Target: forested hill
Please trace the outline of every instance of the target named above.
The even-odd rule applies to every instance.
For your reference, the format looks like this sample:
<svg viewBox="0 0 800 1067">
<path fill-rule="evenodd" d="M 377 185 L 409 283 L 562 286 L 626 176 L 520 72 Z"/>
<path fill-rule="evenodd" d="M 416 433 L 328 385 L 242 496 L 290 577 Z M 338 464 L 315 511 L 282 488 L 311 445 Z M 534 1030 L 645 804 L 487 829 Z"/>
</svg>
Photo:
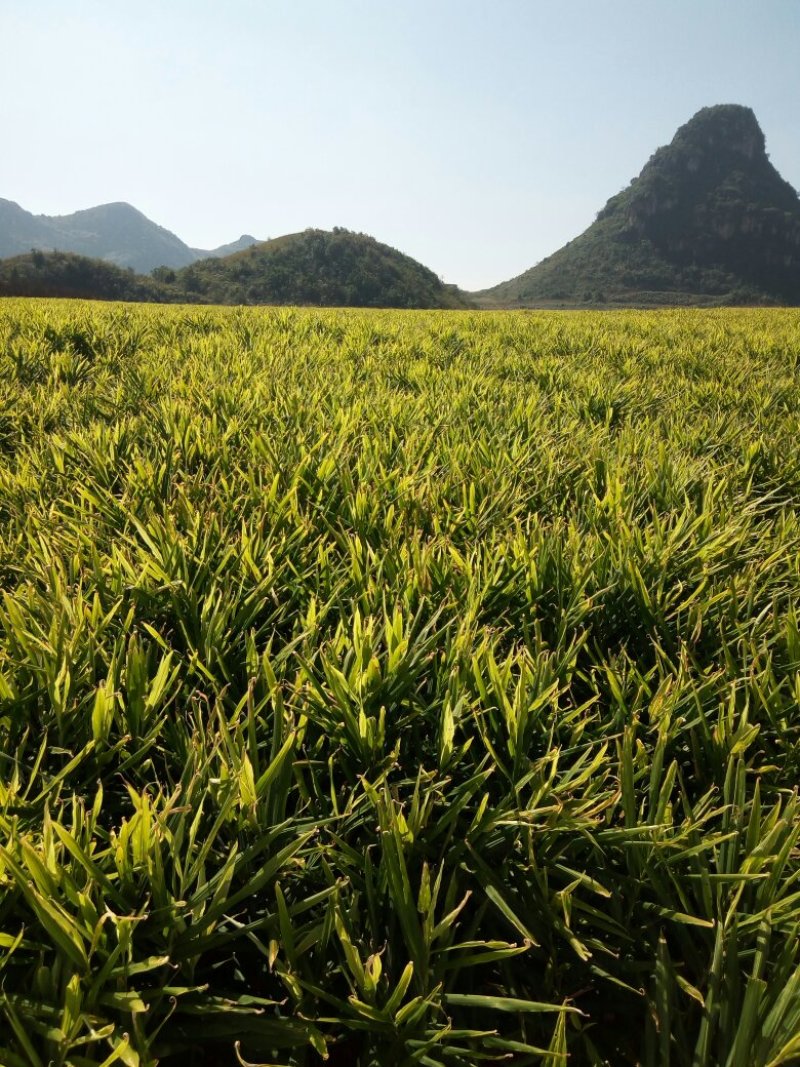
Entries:
<svg viewBox="0 0 800 1067">
<path fill-rule="evenodd" d="M 800 303 L 800 203 L 797 192 L 781 177 L 767 156 L 764 136 L 752 110 L 735 104 L 704 108 L 678 130 L 671 143 L 654 154 L 630 186 L 609 200 L 592 226 L 553 255 L 516 278 L 472 296 L 481 304 L 500 306 L 534 306 L 562 302 L 566 304 Z"/>
<path fill-rule="evenodd" d="M 102 260 L 63 252 L 35 252 L 0 260 L 0 296 L 56 297 L 141 302 L 176 302 L 180 295 L 172 288 L 162 284 L 152 277 L 140 275 Z"/>
<path fill-rule="evenodd" d="M 412 308 L 463 308 L 468 304 L 455 287 L 445 285 L 435 273 L 415 260 L 367 235 L 337 228 L 332 231 L 311 229 L 253 246 L 245 251 L 219 259 L 206 259 L 176 273 L 174 280 L 180 289 L 204 301 L 223 304 L 309 304 L 313 305 Z"/>
<path fill-rule="evenodd" d="M 278 304 L 412 308 L 462 308 L 470 305 L 455 287 L 445 285 L 431 270 L 409 257 L 365 235 L 339 229 L 331 231 L 310 230 L 270 241 L 222 258 L 209 258 L 177 271 L 162 266 L 147 277 L 99 260 L 58 252 L 35 252 L 0 261 L 0 295 L 72 297 L 135 301 L 223 304 Z"/>
</svg>

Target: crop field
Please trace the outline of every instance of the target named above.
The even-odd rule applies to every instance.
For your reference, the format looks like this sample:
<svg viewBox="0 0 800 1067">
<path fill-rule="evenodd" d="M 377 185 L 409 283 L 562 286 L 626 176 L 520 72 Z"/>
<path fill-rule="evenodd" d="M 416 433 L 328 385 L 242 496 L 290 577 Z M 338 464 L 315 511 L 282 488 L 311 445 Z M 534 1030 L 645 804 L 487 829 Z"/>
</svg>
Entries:
<svg viewBox="0 0 800 1067">
<path fill-rule="evenodd" d="M 4 300 L 0 305 L 0 1055 L 3 1067 L 255 1065 L 358 1067 L 609 1064 L 763 1067 L 800 1063 L 800 315 L 796 310 L 549 313 L 387 312 L 181 308 Z"/>
</svg>

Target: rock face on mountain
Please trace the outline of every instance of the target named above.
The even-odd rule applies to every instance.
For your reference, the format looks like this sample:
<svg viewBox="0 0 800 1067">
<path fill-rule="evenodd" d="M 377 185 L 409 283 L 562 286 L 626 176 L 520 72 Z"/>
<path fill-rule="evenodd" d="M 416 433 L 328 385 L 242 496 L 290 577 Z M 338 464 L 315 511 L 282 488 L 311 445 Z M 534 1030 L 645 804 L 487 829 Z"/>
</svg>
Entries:
<svg viewBox="0 0 800 1067">
<path fill-rule="evenodd" d="M 474 296 L 480 303 L 507 306 L 532 306 L 550 303 L 728 303 L 745 302 L 800 303 L 800 198 L 769 161 L 765 148 L 765 138 L 751 109 L 736 105 L 720 105 L 703 109 L 677 131 L 670 145 L 657 150 L 631 185 L 608 201 L 593 224 L 582 235 L 522 275 Z"/>
<path fill-rule="evenodd" d="M 102 205 L 63 216 L 33 215 L 12 201 L 0 199 L 0 258 L 6 258 L 29 252 L 33 249 L 44 251 L 56 250 L 104 260 L 140 272 L 148 272 L 159 266 L 179 268 L 210 256 L 223 256 L 256 243 L 256 239 L 244 234 L 237 242 L 213 250 L 192 249 L 173 233 L 153 222 L 130 204 L 120 202 Z"/>
</svg>

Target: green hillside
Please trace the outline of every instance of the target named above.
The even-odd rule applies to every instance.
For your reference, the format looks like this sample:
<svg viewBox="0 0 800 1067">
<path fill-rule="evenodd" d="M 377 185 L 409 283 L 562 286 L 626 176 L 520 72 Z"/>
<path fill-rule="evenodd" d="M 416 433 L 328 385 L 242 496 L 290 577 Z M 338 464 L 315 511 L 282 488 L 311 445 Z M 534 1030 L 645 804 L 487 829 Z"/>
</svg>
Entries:
<svg viewBox="0 0 800 1067">
<path fill-rule="evenodd" d="M 202 261 L 176 273 L 175 284 L 193 298 L 216 304 L 276 304 L 413 308 L 460 308 L 468 305 L 455 287 L 445 285 L 435 273 L 413 259 L 367 235 L 337 228 L 331 231 L 311 229 L 263 243 L 231 256 Z"/>
<path fill-rule="evenodd" d="M 610 199 L 590 228 L 554 254 L 520 276 L 473 296 L 479 304 L 507 306 L 620 303 L 631 304 L 800 303 L 800 201 L 794 189 L 780 176 L 767 157 L 764 136 L 751 109 L 735 105 L 704 108 L 677 132 L 671 144 L 657 151 L 629 187 Z"/>
</svg>

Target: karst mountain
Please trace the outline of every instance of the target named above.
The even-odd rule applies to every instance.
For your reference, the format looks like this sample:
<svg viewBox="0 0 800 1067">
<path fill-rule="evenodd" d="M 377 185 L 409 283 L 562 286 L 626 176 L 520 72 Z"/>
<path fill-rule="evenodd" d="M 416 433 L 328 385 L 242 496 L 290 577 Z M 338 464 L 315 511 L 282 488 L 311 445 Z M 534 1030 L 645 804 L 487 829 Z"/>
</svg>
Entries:
<svg viewBox="0 0 800 1067">
<path fill-rule="evenodd" d="M 657 150 L 628 188 L 612 197 L 584 233 L 520 276 L 473 295 L 480 304 L 504 307 L 591 304 L 619 304 L 800 303 L 800 200 L 794 188 L 784 180 L 769 160 L 763 133 L 752 110 L 738 105 L 720 105 L 703 109 L 678 130 L 670 144 Z"/>
</svg>

